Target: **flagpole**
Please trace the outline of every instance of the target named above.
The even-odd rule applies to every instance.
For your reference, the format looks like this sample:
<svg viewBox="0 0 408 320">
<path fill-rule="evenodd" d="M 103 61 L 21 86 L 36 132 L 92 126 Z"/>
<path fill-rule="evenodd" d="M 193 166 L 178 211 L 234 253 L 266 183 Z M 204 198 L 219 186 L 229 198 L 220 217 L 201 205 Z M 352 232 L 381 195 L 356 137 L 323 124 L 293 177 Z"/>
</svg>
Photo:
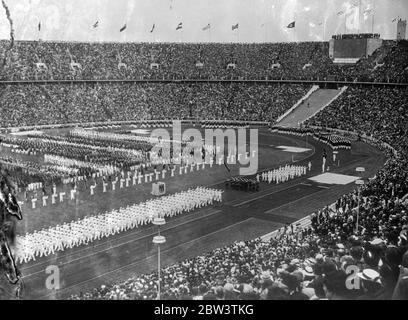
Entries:
<svg viewBox="0 0 408 320">
<path fill-rule="evenodd" d="M 374 38 L 374 26 L 375 10 L 375 0 L 373 0 L 373 6 L 372 21 L 372 32 Z"/>
<path fill-rule="evenodd" d="M 347 31 L 346 27 L 347 29 L 346 22 L 346 12 L 344 12 L 344 33 L 345 35 Z"/>
<path fill-rule="evenodd" d="M 293 29 L 294 29 L 293 35 L 294 39 L 293 38 L 294 41 L 292 42 L 297 42 L 297 37 L 296 24 L 295 25 Z"/>
<path fill-rule="evenodd" d="M 156 41 L 156 28 L 155 23 L 154 23 L 151 30 L 151 35 L 152 33 L 151 38 L 153 43 L 157 42 Z"/>
<path fill-rule="evenodd" d="M 210 21 L 211 20 L 208 8 L 210 8 L 210 0 L 207 0 L 207 21 Z M 211 23 L 208 23 L 209 29 L 208 28 L 209 43 L 211 43 Z"/>
<path fill-rule="evenodd" d="M 322 34 L 323 32 L 322 36 L 322 40 L 324 43 L 325 39 L 325 24 L 326 22 L 324 18 L 324 21 L 322 23 Z"/>
<path fill-rule="evenodd" d="M 360 34 L 360 29 L 361 13 L 361 0 L 358 0 L 358 23 L 357 34 Z"/>
<path fill-rule="evenodd" d="M 127 22 L 123 25 L 126 26 L 126 28 L 121 32 L 123 33 L 122 40 L 125 44 L 127 40 L 126 35 L 126 34 Z"/>
<path fill-rule="evenodd" d="M 269 37 L 267 36 L 269 36 L 268 29 L 268 25 L 266 21 L 265 26 L 266 41 L 264 42 L 267 42 Z"/>
<path fill-rule="evenodd" d="M 264 28 L 264 43 L 266 43 L 267 39 L 267 31 L 266 24 L 265 22 L 263 26 Z"/>
</svg>

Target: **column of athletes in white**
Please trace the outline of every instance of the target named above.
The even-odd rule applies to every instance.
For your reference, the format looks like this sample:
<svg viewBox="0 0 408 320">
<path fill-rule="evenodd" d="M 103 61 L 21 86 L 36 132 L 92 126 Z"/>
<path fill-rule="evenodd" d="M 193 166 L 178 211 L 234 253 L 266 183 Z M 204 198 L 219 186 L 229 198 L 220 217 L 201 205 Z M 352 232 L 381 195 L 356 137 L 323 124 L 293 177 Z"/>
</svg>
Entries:
<svg viewBox="0 0 408 320">
<path fill-rule="evenodd" d="M 83 245 L 87 245 L 92 242 L 145 225 L 151 224 L 155 218 L 160 218 L 171 217 L 193 211 L 197 209 L 212 205 L 216 202 L 221 202 L 223 191 L 221 190 L 202 187 L 195 188 L 159 198 L 151 199 L 145 202 L 124 207 L 100 214 L 90 216 L 37 231 L 16 237 L 16 248 L 13 253 L 19 263 L 26 263 L 39 257 L 48 256 L 56 252 Z"/>
</svg>

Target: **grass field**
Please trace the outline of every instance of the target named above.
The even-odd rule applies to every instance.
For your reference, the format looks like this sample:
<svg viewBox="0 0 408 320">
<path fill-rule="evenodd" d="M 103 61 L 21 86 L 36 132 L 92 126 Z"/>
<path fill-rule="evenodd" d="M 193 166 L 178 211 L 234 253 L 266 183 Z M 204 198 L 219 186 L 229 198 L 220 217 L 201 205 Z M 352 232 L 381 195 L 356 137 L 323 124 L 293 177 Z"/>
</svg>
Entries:
<svg viewBox="0 0 408 320">
<path fill-rule="evenodd" d="M 120 189 L 118 183 L 114 192 L 109 185 L 107 192 L 103 194 L 102 179 L 96 179 L 97 186 L 95 190 L 95 194 L 91 196 L 89 187 L 93 182 L 78 185 L 78 192 L 75 200 L 69 200 L 70 185 L 58 185 L 57 192 L 66 192 L 65 201 L 51 204 L 51 196 L 47 202 L 47 207 L 42 205 L 42 192 L 35 193 L 30 192 L 22 207 L 24 214 L 24 220 L 18 226 L 18 233 L 22 234 L 78 219 L 91 215 L 98 214 L 125 206 L 145 201 L 154 197 L 151 193 L 152 189 L 152 182 Z M 228 172 L 224 165 L 214 165 L 211 169 L 208 164 L 205 169 L 191 172 L 188 169 L 188 174 L 179 175 L 179 169 L 175 169 L 175 178 L 167 174 L 164 180 L 158 180 L 166 183 L 167 192 L 171 194 L 197 186 L 211 186 L 224 181 L 231 176 L 238 176 L 239 164 L 229 166 L 232 172 Z M 283 164 L 290 163 L 292 159 L 297 160 L 311 155 L 314 151 L 313 146 L 309 152 L 294 154 L 271 147 L 281 145 L 298 146 L 301 142 L 281 136 L 268 136 L 263 137 L 259 147 L 259 169 L 274 167 Z M 34 161 L 42 161 L 43 155 L 30 156 L 12 154 L 25 160 Z M 31 198 L 38 198 L 35 210 L 32 207 Z M 2 148 L 5 154 L 11 154 L 7 148 Z M 22 192 L 19 196 L 19 200 L 25 200 Z M 54 130 L 52 134 L 63 134 Z"/>
<path fill-rule="evenodd" d="M 168 220 L 162 232 L 167 238 L 166 244 L 162 246 L 162 265 L 168 265 L 230 243 L 234 241 L 251 239 L 263 235 L 295 221 L 334 201 L 342 194 L 354 188 L 354 184 L 342 185 L 324 185 L 311 182 L 307 179 L 320 173 L 322 149 L 326 148 L 328 152 L 328 164 L 333 172 L 354 175 L 356 166 L 362 165 L 366 167 L 366 177 L 372 176 L 383 165 L 384 157 L 377 149 L 362 143 L 353 143 L 353 151 L 340 151 L 340 167 L 331 163 L 331 151 L 326 146 L 311 139 L 306 146 L 305 139 L 272 133 L 262 128 L 259 132 L 259 170 L 276 167 L 294 161 L 304 165 L 311 161 L 313 165 L 309 175 L 278 185 L 262 183 L 260 192 L 254 193 L 225 189 L 224 180 L 239 173 L 237 166 L 231 166 L 232 172 L 228 173 L 224 166 L 207 167 L 205 171 L 193 172 L 166 180 L 168 193 L 173 193 L 198 185 L 210 186 L 225 190 L 222 204 L 197 210 Z M 151 241 L 157 230 L 154 226 L 145 226 L 83 246 L 55 254 L 21 266 L 26 286 L 25 298 L 36 299 L 62 299 L 81 290 L 88 290 L 99 285 L 123 280 L 138 273 L 155 271 L 157 260 L 157 249 Z M 22 232 L 98 213 L 125 205 L 139 202 L 151 198 L 151 184 L 118 190 L 108 193 L 96 192 L 93 198 L 83 189 L 78 200 L 48 207 L 35 209 L 23 208 L 24 220 L 19 230 Z M 57 291 L 50 291 L 44 286 L 47 275 L 45 268 L 51 264 L 59 267 L 61 279 L 61 289 Z M 306 147 L 311 150 L 302 154 L 283 151 L 275 147 L 281 146 Z"/>
</svg>

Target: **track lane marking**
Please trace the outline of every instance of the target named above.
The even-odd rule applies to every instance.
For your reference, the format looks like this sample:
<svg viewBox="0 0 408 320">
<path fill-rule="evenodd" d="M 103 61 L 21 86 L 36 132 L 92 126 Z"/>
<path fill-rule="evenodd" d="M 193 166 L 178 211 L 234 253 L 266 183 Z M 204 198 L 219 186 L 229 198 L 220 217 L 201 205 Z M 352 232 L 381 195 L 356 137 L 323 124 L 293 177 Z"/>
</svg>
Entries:
<svg viewBox="0 0 408 320">
<path fill-rule="evenodd" d="M 270 209 L 264 212 L 269 214 L 270 213 L 274 210 L 276 210 L 288 205 L 289 205 L 298 201 L 306 198 L 312 196 L 317 195 L 315 194 L 321 192 L 324 190 L 317 191 L 316 189 L 316 191 L 310 194 L 308 194 L 302 197 L 284 204 L 275 208 Z"/>
<path fill-rule="evenodd" d="M 249 203 L 254 201 L 265 197 L 273 194 L 288 190 L 289 189 L 296 187 L 300 185 L 304 185 L 301 183 L 297 183 L 299 184 L 290 185 L 289 187 L 275 191 L 267 193 L 251 199 L 244 201 L 234 205 L 232 206 L 236 207 L 240 206 L 244 204 Z M 311 187 L 313 186 L 311 185 L 310 185 Z"/>
</svg>

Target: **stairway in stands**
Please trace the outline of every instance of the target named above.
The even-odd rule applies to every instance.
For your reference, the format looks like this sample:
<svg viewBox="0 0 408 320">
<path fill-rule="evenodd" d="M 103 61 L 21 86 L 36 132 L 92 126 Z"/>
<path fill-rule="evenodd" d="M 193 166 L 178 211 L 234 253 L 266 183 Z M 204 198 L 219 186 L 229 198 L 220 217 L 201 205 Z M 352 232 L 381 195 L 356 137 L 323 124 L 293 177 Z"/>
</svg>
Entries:
<svg viewBox="0 0 408 320">
<path fill-rule="evenodd" d="M 330 104 L 342 94 L 348 87 L 344 87 L 340 89 L 322 89 L 314 86 L 299 102 L 286 113 L 279 118 L 277 125 L 287 127 L 298 127 L 301 123 L 310 118 L 316 114 Z"/>
</svg>

